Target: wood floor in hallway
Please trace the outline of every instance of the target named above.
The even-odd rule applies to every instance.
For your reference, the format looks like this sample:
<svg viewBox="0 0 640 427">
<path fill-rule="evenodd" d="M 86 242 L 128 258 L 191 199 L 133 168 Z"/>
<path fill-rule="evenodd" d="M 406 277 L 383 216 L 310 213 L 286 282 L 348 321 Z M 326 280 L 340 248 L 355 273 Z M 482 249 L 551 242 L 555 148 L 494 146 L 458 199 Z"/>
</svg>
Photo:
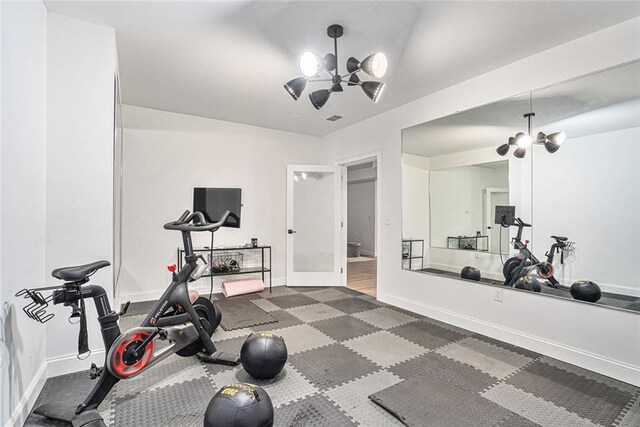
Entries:
<svg viewBox="0 0 640 427">
<path fill-rule="evenodd" d="M 377 262 L 376 258 L 367 258 L 367 260 L 363 260 L 362 257 L 357 260 L 348 260 L 347 265 L 347 286 L 352 289 L 365 293 L 372 296 L 376 296 L 377 286 Z"/>
</svg>

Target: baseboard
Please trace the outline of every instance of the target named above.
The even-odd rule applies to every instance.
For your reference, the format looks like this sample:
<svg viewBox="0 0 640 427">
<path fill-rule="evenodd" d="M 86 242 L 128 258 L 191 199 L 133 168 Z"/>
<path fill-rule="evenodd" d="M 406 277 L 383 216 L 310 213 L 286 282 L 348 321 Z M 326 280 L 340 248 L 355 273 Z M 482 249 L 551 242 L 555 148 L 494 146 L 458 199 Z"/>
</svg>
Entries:
<svg viewBox="0 0 640 427">
<path fill-rule="evenodd" d="M 45 361 L 40 367 L 15 408 L 10 417 L 6 422 L 5 427 L 22 426 L 25 422 L 43 387 L 47 378 L 47 362 Z"/>
<path fill-rule="evenodd" d="M 121 301 L 126 302 L 128 301 L 133 302 L 139 302 L 156 300 L 161 297 L 165 290 L 164 288 L 156 290 L 143 292 L 128 292 L 122 291 L 121 296 Z M 197 291 L 202 295 L 210 293 L 210 286 L 208 280 L 206 284 L 191 283 L 188 287 Z M 286 285 L 286 278 L 274 278 L 272 281 L 272 287 L 282 286 Z M 222 284 L 214 283 L 213 293 L 222 293 L 221 285 Z M 268 287 L 268 283 L 264 284 Z"/>
<path fill-rule="evenodd" d="M 361 250 L 360 253 L 361 256 L 370 257 L 375 257 L 375 252 L 371 251 L 365 251 Z"/>
<path fill-rule="evenodd" d="M 564 361 L 636 386 L 640 386 L 640 367 L 631 365 L 559 343 L 524 333 L 498 325 L 425 304 L 420 303 L 380 292 L 378 299 L 383 302 L 438 320 L 518 346 Z"/>
<path fill-rule="evenodd" d="M 598 283 L 598 284 L 603 292 L 611 293 L 616 294 L 636 297 L 640 297 L 640 288 L 634 288 L 616 285 L 608 284 L 604 284 Z"/>
<path fill-rule="evenodd" d="M 89 369 L 91 364 L 94 363 L 98 366 L 104 365 L 105 355 L 105 351 L 103 348 L 98 350 L 93 350 L 87 358 L 81 360 L 77 358 L 77 354 L 71 354 L 52 358 L 47 360 L 47 378 L 58 376 Z"/>
</svg>

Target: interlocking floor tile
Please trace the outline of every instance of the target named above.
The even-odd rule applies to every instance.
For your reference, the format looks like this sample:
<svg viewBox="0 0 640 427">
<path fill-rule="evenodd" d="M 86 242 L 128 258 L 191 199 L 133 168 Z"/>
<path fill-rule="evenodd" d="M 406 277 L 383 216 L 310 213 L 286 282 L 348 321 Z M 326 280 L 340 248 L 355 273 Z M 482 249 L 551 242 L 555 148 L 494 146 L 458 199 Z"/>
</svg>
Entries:
<svg viewBox="0 0 640 427">
<path fill-rule="evenodd" d="M 472 337 L 468 337 L 440 348 L 434 351 L 440 354 L 462 363 L 465 363 L 494 377 L 500 379 L 504 378 L 514 373 L 533 360 L 522 355 L 485 342 Z"/>
<path fill-rule="evenodd" d="M 362 336 L 379 331 L 380 329 L 351 316 L 341 316 L 333 318 L 311 323 L 312 326 L 337 341 L 343 341 Z"/>
<path fill-rule="evenodd" d="M 349 295 L 345 295 L 345 293 L 338 290 L 334 288 L 326 288 L 328 289 L 319 290 L 305 293 L 305 295 L 310 297 L 320 302 L 326 302 L 344 299 L 353 299 Z"/>
<path fill-rule="evenodd" d="M 221 386 L 235 382 L 252 382 L 265 388 L 274 402 L 276 425 L 395 426 L 398 421 L 366 397 L 370 394 L 382 399 L 407 416 L 412 425 L 518 427 L 595 425 L 621 427 L 640 427 L 640 388 L 548 357 L 382 303 L 375 298 L 344 287 L 278 287 L 258 293 L 233 297 L 238 301 L 256 304 L 279 322 L 230 331 L 218 328 L 211 338 L 220 350 L 237 354 L 248 335 L 255 331 L 271 331 L 284 337 L 289 351 L 289 360 L 282 372 L 271 380 L 255 380 L 241 367 L 202 363 L 197 357 L 182 358 L 174 354 L 138 376 L 116 384 L 98 409 L 108 426 L 201 426 L 207 402 Z M 80 404 L 97 382 L 87 378 L 84 371 L 47 380 L 35 406 L 55 399 Z M 138 326 L 144 318 L 147 305 L 138 304 L 119 321 L 122 330 Z M 66 425 L 31 414 L 25 426 L 62 426 Z M 220 293 L 213 298 L 225 299 Z"/>
<path fill-rule="evenodd" d="M 350 296 L 354 296 L 356 297 L 361 296 L 364 294 L 362 293 L 357 291 L 343 286 L 339 287 L 335 287 L 333 288 Z"/>
<path fill-rule="evenodd" d="M 173 421 L 179 419 L 183 420 L 190 419 L 192 415 L 204 414 L 209 401 L 216 391 L 211 381 L 206 376 L 202 378 L 186 381 L 162 388 L 143 393 L 116 399 L 116 410 L 114 416 L 114 425 L 119 426 L 146 426 L 150 427 L 178 425 Z"/>
<path fill-rule="evenodd" d="M 435 324 L 425 320 L 420 320 L 392 328 L 389 331 L 414 343 L 429 349 L 435 349 L 459 340 L 466 337 L 447 328 L 443 328 Z"/>
<path fill-rule="evenodd" d="M 393 309 L 385 307 L 381 307 L 379 308 L 354 314 L 353 316 L 375 326 L 384 329 L 388 329 L 417 320 L 415 318 L 399 312 Z"/>
<path fill-rule="evenodd" d="M 300 306 L 304 306 L 318 303 L 317 301 L 305 295 L 306 294 L 297 293 L 296 294 L 280 296 L 270 298 L 271 302 L 282 309 L 286 309 Z"/>
<path fill-rule="evenodd" d="M 352 426 L 357 424 L 352 421 L 337 407 L 324 396 L 318 394 L 314 394 L 298 401 L 289 403 L 278 408 L 278 413 L 274 420 L 274 426 L 289 427 L 318 426 Z"/>
<path fill-rule="evenodd" d="M 302 325 L 304 322 L 284 310 L 283 310 L 269 312 L 269 314 L 273 317 L 278 320 L 278 322 L 261 325 L 251 327 L 252 330 L 257 332 L 260 331 L 276 331 L 280 329 L 298 325 Z"/>
<path fill-rule="evenodd" d="M 270 312 L 280 310 L 281 308 L 274 304 L 268 299 L 264 298 L 258 298 L 256 299 L 252 299 L 251 302 L 266 312 Z"/>
<path fill-rule="evenodd" d="M 269 380 L 261 380 L 255 379 L 248 375 L 241 366 L 217 374 L 211 377 L 216 389 L 218 389 L 230 383 L 247 382 L 259 385 L 267 392 L 271 399 L 274 407 L 277 407 L 300 399 L 317 392 L 318 390 L 288 363 L 287 363 L 280 374 L 274 378 Z"/>
<path fill-rule="evenodd" d="M 365 358 L 337 343 L 331 345 L 315 349 L 292 355 L 288 360 L 294 368 L 317 388 L 324 390 L 344 383 L 365 375 L 370 372 L 378 370 L 378 366 Z"/>
<path fill-rule="evenodd" d="M 445 379 L 450 382 L 466 390 L 478 393 L 495 384 L 498 380 L 491 376 L 466 364 L 461 363 L 433 352 L 430 352 L 404 362 L 389 368 L 389 371 L 401 378 L 406 379 L 410 379 L 421 375 L 434 376 Z"/>
<path fill-rule="evenodd" d="M 494 427 L 511 414 L 509 411 L 483 398 L 477 393 L 466 390 L 442 378 L 422 375 L 409 380 L 406 380 L 371 395 L 373 401 L 395 412 L 407 425 L 416 426 L 463 426 Z"/>
<path fill-rule="evenodd" d="M 402 424 L 394 417 L 378 405 L 371 401 L 368 397 L 371 394 L 380 391 L 397 383 L 403 380 L 384 370 L 382 370 L 326 391 L 325 394 L 334 402 L 338 404 L 350 417 L 363 426 L 379 427 L 386 426 L 401 426 Z"/>
<path fill-rule="evenodd" d="M 359 298 L 347 298 L 343 299 L 327 302 L 327 306 L 328 305 L 345 313 L 351 314 L 374 309 L 380 306 L 369 301 Z"/>
<path fill-rule="evenodd" d="M 606 385 L 610 387 L 613 387 L 630 394 L 635 394 L 639 389 L 631 384 L 616 380 L 610 377 L 604 376 L 580 367 L 549 357 L 544 356 L 539 359 L 539 362 L 555 367 L 574 374 Z"/>
<path fill-rule="evenodd" d="M 291 286 L 293 287 L 288 287 L 288 288 L 296 291 L 302 293 L 312 292 L 322 290 L 334 288 L 335 287 L 315 286 Z"/>
<path fill-rule="evenodd" d="M 377 364 L 383 367 L 388 367 L 420 355 L 426 353 L 427 349 L 417 345 L 403 338 L 397 336 L 387 331 L 381 331 L 343 342 L 342 344 Z"/>
<path fill-rule="evenodd" d="M 292 315 L 307 323 L 328 319 L 344 315 L 344 313 L 323 303 L 319 303 L 315 304 L 300 307 L 296 307 L 285 310 Z"/>
<path fill-rule="evenodd" d="M 631 400 L 627 406 L 619 415 L 614 423 L 615 427 L 635 427 L 640 426 L 640 390 L 635 392 L 635 397 Z"/>
<path fill-rule="evenodd" d="M 264 290 L 258 293 L 251 295 L 258 295 L 264 298 L 268 299 L 283 296 L 290 295 L 294 295 L 298 293 L 294 288 L 283 286 L 275 286 L 272 288 L 272 292 L 270 292 L 268 287 Z"/>
<path fill-rule="evenodd" d="M 335 342 L 334 340 L 307 324 L 300 325 L 276 330 L 273 332 L 281 336 L 284 340 L 287 346 L 288 354 L 291 355 L 312 349 L 329 345 Z"/>
<path fill-rule="evenodd" d="M 485 398 L 540 425 L 552 427 L 594 427 L 597 425 L 584 418 L 583 418 L 572 412 L 568 411 L 532 394 L 511 385 L 504 383 L 500 383 L 480 394 Z"/>
<path fill-rule="evenodd" d="M 114 388 L 115 395 L 118 399 L 162 388 L 185 381 L 198 379 L 207 375 L 205 368 L 196 357 L 181 357 L 170 357 L 159 362 L 158 364 L 151 367 L 145 372 L 131 378 L 118 382 Z"/>
<path fill-rule="evenodd" d="M 610 425 L 614 422 L 620 413 L 633 398 L 632 394 L 559 368 L 537 361 L 506 380 L 506 383 L 532 394 L 576 414 L 581 417 L 589 420 L 595 424 Z"/>
</svg>

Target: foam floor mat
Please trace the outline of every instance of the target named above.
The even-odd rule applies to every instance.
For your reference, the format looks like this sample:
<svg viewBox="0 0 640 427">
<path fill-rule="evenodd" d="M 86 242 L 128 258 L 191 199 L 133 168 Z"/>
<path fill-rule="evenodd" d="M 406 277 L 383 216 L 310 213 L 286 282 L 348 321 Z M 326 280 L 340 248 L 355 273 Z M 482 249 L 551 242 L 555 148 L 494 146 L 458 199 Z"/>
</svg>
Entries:
<svg viewBox="0 0 640 427">
<path fill-rule="evenodd" d="M 224 330 L 228 331 L 250 327 L 278 322 L 278 320 L 246 298 L 229 298 L 216 301 L 223 313 L 221 325 Z"/>
</svg>

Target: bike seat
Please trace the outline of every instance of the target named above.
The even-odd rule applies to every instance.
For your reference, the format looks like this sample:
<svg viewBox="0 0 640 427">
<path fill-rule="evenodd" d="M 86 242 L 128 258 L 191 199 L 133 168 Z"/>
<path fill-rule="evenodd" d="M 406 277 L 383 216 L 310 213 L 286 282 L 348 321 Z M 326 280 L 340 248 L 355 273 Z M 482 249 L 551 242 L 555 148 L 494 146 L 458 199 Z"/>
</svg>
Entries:
<svg viewBox="0 0 640 427">
<path fill-rule="evenodd" d="M 552 235 L 551 238 L 552 238 L 559 242 L 563 242 L 568 240 L 568 238 L 566 237 Z"/>
<path fill-rule="evenodd" d="M 109 261 L 103 260 L 83 265 L 66 267 L 54 269 L 51 274 L 54 277 L 62 280 L 75 282 L 83 280 L 100 269 L 110 265 Z"/>
</svg>

